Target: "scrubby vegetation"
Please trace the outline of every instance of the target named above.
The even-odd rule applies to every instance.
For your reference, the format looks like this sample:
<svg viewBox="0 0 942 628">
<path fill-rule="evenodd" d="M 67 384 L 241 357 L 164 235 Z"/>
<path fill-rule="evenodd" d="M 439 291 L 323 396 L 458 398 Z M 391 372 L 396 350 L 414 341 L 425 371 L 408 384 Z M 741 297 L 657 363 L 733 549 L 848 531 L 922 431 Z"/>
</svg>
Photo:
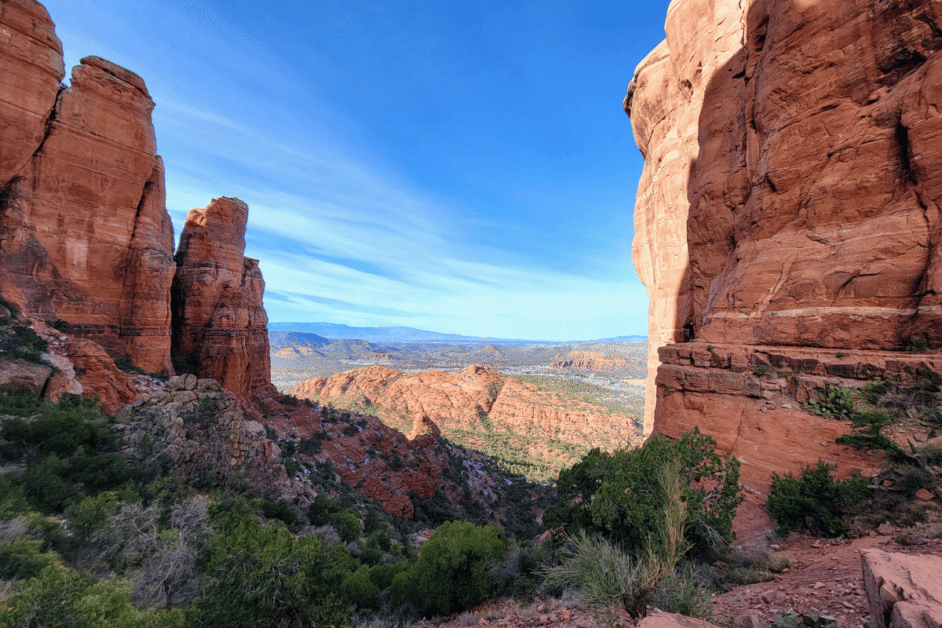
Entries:
<svg viewBox="0 0 942 628">
<path fill-rule="evenodd" d="M 544 569 L 546 587 L 567 590 L 585 605 L 600 608 L 619 602 L 634 617 L 643 616 L 648 605 L 654 602 L 666 610 L 708 618 L 710 606 L 704 582 L 694 582 L 695 563 L 704 564 L 729 555 L 734 511 L 741 500 L 737 460 L 715 455 L 715 440 L 694 430 L 675 442 L 659 436 L 652 437 L 641 449 L 604 454 L 594 449 L 578 464 L 560 474 L 558 487 L 560 503 L 545 514 L 544 521 L 555 530 L 560 544 L 558 560 Z"/>
<path fill-rule="evenodd" d="M 729 539 L 728 521 L 739 498 L 735 463 L 714 457 L 712 439 L 694 433 L 674 444 L 656 439 L 641 451 L 616 453 L 606 465 L 595 451 L 565 474 L 572 479 L 594 472 L 599 504 L 610 504 L 595 528 L 566 508 L 557 509 L 556 523 L 567 517 L 576 545 L 560 536 L 561 545 L 536 539 L 537 529 L 515 531 L 461 521 L 440 521 L 429 539 L 423 531 L 436 507 L 433 499 L 415 509 L 427 519 L 409 525 L 394 519 L 339 484 L 329 468 L 311 467 L 323 489 L 309 505 L 276 499 L 239 477 L 199 493 L 180 476 L 161 477 L 125 462 L 110 419 L 96 403 L 67 396 L 57 406 L 32 397 L 0 395 L 0 620 L 0 626 L 343 626 L 381 618 L 401 624 L 427 615 L 463 612 L 496 595 L 524 599 L 569 590 L 590 606 L 611 599 L 642 614 L 648 601 L 672 610 L 702 615 L 690 566 L 677 569 L 682 559 L 700 555 L 688 549 L 703 542 L 704 530 Z M 599 571 L 560 578 L 559 570 L 573 561 L 599 566 L 599 556 L 624 563 L 608 593 L 589 593 Z M 616 499 L 614 493 L 630 485 L 636 496 Z M 560 494 L 571 500 L 577 483 Z M 622 522 L 635 526 L 622 534 Z"/>
<path fill-rule="evenodd" d="M 33 329 L 23 322 L 14 320 L 9 317 L 0 316 L 0 359 L 19 360 L 39 364 L 43 363 L 42 354 L 47 348 L 47 342 L 36 334 Z"/>
<path fill-rule="evenodd" d="M 722 458 L 715 453 L 716 441 L 696 430 L 674 442 L 656 434 L 641 449 L 617 451 L 610 455 L 597 450 L 591 452 L 578 464 L 560 473 L 558 482 L 559 504 L 545 514 L 544 520 L 549 526 L 583 530 L 606 536 L 630 552 L 648 545 L 651 532 L 665 527 L 665 507 L 671 495 L 657 479 L 659 470 L 673 462 L 677 463 L 682 496 L 686 511 L 684 537 L 702 555 L 707 555 L 712 548 L 732 541 L 732 521 L 736 508 L 743 498 L 740 494 L 738 460 L 728 457 Z"/>
<path fill-rule="evenodd" d="M 817 466 L 803 468 L 799 479 L 790 474 L 783 477 L 775 473 L 765 511 L 778 522 L 778 533 L 783 536 L 795 529 L 802 529 L 825 536 L 840 536 L 848 533 L 848 527 L 841 519 L 842 515 L 847 514 L 850 508 L 866 498 L 868 480 L 858 474 L 847 480 L 841 481 L 835 480 L 831 473 L 834 467 L 820 461 Z"/>
<path fill-rule="evenodd" d="M 799 528 L 823 536 L 843 536 L 861 534 L 886 522 L 910 529 L 900 536 L 906 543 L 942 536 L 942 526 L 936 525 L 942 518 L 942 508 L 931 502 L 914 501 L 916 493 L 939 482 L 938 472 L 932 469 L 942 464 L 942 447 L 929 443 L 920 445 L 910 441 L 905 449 L 883 432 L 888 429 L 924 432 L 923 440 L 936 433 L 942 425 L 942 393 L 937 382 L 928 376 L 908 385 L 886 380 L 871 382 L 856 390 L 831 386 L 817 399 L 811 400 L 805 407 L 819 415 L 849 420 L 854 426 L 853 433 L 839 437 L 837 443 L 855 448 L 882 452 L 885 457 L 885 470 L 873 478 L 853 477 L 839 482 L 832 475 L 833 467 L 822 462 L 802 470 L 799 478 L 774 476 L 766 511 L 778 522 L 780 535 Z"/>
</svg>

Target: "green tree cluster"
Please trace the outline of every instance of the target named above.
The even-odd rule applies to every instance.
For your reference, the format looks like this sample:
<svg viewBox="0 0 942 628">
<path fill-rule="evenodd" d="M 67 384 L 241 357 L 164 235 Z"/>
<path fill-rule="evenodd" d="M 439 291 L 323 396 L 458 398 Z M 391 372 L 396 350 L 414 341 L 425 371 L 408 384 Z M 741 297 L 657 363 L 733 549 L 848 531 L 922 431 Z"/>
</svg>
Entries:
<svg viewBox="0 0 942 628">
<path fill-rule="evenodd" d="M 656 434 L 643 447 L 632 450 L 621 450 L 608 454 L 596 449 L 589 452 L 581 462 L 561 472 L 557 485 L 559 502 L 543 516 L 546 528 L 572 531 L 582 530 L 611 539 L 626 551 L 641 554 L 653 543 L 659 542 L 652 532 L 666 529 L 667 508 L 670 496 L 658 478 L 658 471 L 671 463 L 677 465 L 682 500 L 685 506 L 684 536 L 698 553 L 706 554 L 715 548 L 719 537 L 727 543 L 733 539 L 732 522 L 736 508 L 743 500 L 739 483 L 739 462 L 734 457 L 721 457 L 715 453 L 716 442 L 696 429 L 675 441 Z"/>
</svg>

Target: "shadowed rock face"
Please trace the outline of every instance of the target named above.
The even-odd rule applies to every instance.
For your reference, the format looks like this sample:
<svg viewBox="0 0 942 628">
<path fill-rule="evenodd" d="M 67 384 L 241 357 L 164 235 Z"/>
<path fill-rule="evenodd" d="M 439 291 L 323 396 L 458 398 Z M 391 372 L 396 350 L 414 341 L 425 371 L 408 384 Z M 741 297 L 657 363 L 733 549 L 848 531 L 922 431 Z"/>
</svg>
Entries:
<svg viewBox="0 0 942 628">
<path fill-rule="evenodd" d="M 178 371 L 216 380 L 240 399 L 255 399 L 276 395 L 270 383 L 270 361 L 266 315 L 262 302 L 264 283 L 256 260 L 243 256 L 245 244 L 244 236 L 248 213 L 248 206 L 237 198 L 218 198 L 205 208 L 191 210 L 187 217 L 176 258 L 178 265 L 172 288 L 173 326 L 173 354 Z"/>
<path fill-rule="evenodd" d="M 639 64 L 624 103 L 645 162 L 636 205 L 635 265 L 651 297 L 649 375 L 645 430 L 672 433 L 675 425 L 696 425 L 745 451 L 764 452 L 775 446 L 771 432 L 746 428 L 768 422 L 758 405 L 787 398 L 787 394 L 757 402 L 733 385 L 705 387 L 672 376 L 687 361 L 674 351 L 662 354 L 669 366 L 661 376 L 657 348 L 696 339 L 699 354 L 714 344 L 741 360 L 740 372 L 750 370 L 772 347 L 793 355 L 799 348 L 839 349 L 850 370 L 875 363 L 881 350 L 901 350 L 917 336 L 933 347 L 942 346 L 942 168 L 942 6 L 937 2 L 877 2 L 858 0 L 675 0 L 667 11 L 666 39 Z M 729 368 L 707 359 L 688 375 L 719 383 Z M 766 471 L 792 471 L 816 461 L 820 453 L 812 448 L 805 459 L 791 459 Z M 800 436 L 801 411 L 782 413 L 776 424 Z M 844 383 L 839 374 L 818 384 Z"/>
<path fill-rule="evenodd" d="M 154 105 L 141 77 L 99 57 L 87 57 L 72 70 L 71 87 L 59 88 L 64 75 L 61 46 L 47 11 L 37 2 L 20 0 L 3 2 L 0 17 L 0 190 L 0 258 L 5 276 L 0 293 L 29 316 L 68 322 L 75 334 L 100 342 L 113 357 L 127 357 L 147 372 L 171 372 L 169 288 L 174 273 L 172 224 L 164 206 L 164 176 L 150 116 Z"/>
</svg>

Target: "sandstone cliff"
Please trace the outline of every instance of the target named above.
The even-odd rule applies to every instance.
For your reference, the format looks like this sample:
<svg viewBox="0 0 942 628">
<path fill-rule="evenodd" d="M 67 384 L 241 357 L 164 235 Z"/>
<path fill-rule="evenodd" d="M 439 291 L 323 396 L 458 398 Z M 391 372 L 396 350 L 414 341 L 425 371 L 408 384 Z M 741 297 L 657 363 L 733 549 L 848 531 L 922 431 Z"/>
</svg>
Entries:
<svg viewBox="0 0 942 628">
<path fill-rule="evenodd" d="M 551 368 L 556 369 L 567 369 L 591 371 L 612 371 L 620 369 L 627 365 L 628 361 L 625 357 L 615 354 L 606 354 L 597 352 L 579 351 L 570 351 L 567 355 L 557 354 L 557 360 L 552 363 Z"/>
<path fill-rule="evenodd" d="M 788 410 L 788 394 L 753 397 L 731 381 L 707 390 L 691 387 L 692 376 L 718 383 L 729 377 L 729 355 L 738 355 L 740 375 L 759 363 L 765 353 L 798 356 L 803 348 L 833 349 L 823 353 L 863 379 L 876 376 L 866 366 L 893 358 L 871 352 L 900 349 L 924 339 L 932 347 L 942 346 L 942 264 L 940 202 L 942 198 L 942 113 L 938 107 L 942 94 L 942 8 L 936 3 L 807 0 L 674 0 L 667 11 L 666 39 L 639 64 L 624 103 L 645 162 L 637 198 L 634 261 L 651 297 L 649 375 L 645 431 L 676 432 L 679 425 L 696 425 L 721 439 L 723 451 L 759 452 L 753 463 L 757 472 L 792 471 L 825 455 L 812 443 L 826 440 L 805 412 Z M 695 339 L 698 370 L 679 383 L 674 366 L 693 367 L 673 349 L 657 358 L 658 347 Z M 807 450 L 803 457 L 781 459 L 769 453 L 781 447 L 780 433 L 750 426 L 775 423 L 795 435 L 794 450 Z M 783 415 L 766 420 L 769 400 Z M 704 354 L 713 345 L 724 346 L 718 359 Z M 662 358 L 672 366 L 658 371 L 657 393 L 653 376 Z"/>
<path fill-rule="evenodd" d="M 147 371 L 170 373 L 170 326 L 169 289 L 174 270 L 172 224 L 164 206 L 163 174 L 150 115 L 154 104 L 139 76 L 97 57 L 86 57 L 72 72 L 71 86 L 60 89 L 62 56 L 48 16 L 37 2 L 4 3 L 4 36 L 12 40 L 5 47 L 1 114 L 6 136 L 0 147 L 0 225 L 0 251 L 5 277 L 1 295 L 29 315 L 65 321 L 73 333 L 99 342 L 115 356 L 127 357 Z"/>
</svg>

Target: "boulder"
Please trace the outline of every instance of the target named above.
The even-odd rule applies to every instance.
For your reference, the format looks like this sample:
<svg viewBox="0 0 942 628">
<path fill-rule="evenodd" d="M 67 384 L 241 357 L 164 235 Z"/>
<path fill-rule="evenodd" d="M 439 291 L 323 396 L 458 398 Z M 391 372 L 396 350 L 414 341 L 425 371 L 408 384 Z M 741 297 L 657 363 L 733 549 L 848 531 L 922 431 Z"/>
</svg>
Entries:
<svg viewBox="0 0 942 628">
<path fill-rule="evenodd" d="M 85 397 L 97 397 L 108 413 L 114 412 L 119 408 L 135 401 L 140 395 L 131 376 L 117 368 L 114 362 L 105 350 L 93 341 L 80 338 L 73 338 L 66 345 L 66 356 L 73 365 L 76 373 L 76 377 L 82 388 Z"/>
<path fill-rule="evenodd" d="M 703 620 L 678 614 L 662 612 L 655 612 L 645 617 L 637 624 L 638 628 L 716 628 L 715 625 Z"/>
<path fill-rule="evenodd" d="M 872 628 L 938 628 L 942 623 L 942 557 L 931 555 L 916 555 L 886 552 L 876 549 L 864 549 L 861 555 L 864 584 L 870 606 Z"/>
<path fill-rule="evenodd" d="M 47 381 L 54 370 L 48 366 L 20 361 L 8 360 L 0 360 L 0 390 L 9 393 L 26 393 L 38 396 L 42 393 Z"/>
</svg>

